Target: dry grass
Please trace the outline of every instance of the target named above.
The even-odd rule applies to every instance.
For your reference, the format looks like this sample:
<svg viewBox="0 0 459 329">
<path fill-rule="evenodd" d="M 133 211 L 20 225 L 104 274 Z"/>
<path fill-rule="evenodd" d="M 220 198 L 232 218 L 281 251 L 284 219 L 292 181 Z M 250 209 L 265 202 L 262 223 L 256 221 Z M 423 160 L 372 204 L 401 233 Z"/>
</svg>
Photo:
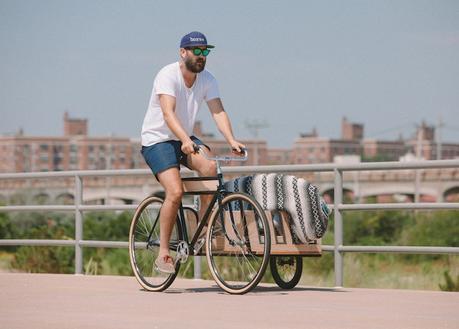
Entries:
<svg viewBox="0 0 459 329">
<path fill-rule="evenodd" d="M 401 255 L 380 255 L 358 254 L 346 254 L 344 261 L 344 286 L 349 287 L 370 288 L 393 289 L 432 290 L 440 290 L 439 284 L 444 282 L 444 271 L 448 269 L 452 277 L 459 275 L 459 256 L 443 256 L 430 259 L 425 257 L 421 260 L 408 260 Z M 304 270 L 300 284 L 311 286 L 334 286 L 334 271 L 322 271 L 323 274 L 311 270 L 311 265 L 309 260 L 305 258 Z"/>
</svg>

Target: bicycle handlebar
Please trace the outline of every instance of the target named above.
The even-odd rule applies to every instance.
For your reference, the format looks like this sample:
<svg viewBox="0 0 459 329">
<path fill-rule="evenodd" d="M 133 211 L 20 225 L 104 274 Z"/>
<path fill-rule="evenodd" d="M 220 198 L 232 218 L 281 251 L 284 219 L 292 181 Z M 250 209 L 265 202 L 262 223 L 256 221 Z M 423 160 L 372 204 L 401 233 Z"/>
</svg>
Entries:
<svg viewBox="0 0 459 329">
<path fill-rule="evenodd" d="M 242 148 L 242 153 L 238 153 L 233 149 L 233 152 L 236 152 L 237 154 L 241 154 L 243 156 L 236 156 L 238 157 L 233 156 L 223 155 L 209 156 L 205 150 L 206 149 L 201 146 L 197 145 L 196 144 L 195 149 L 196 152 L 200 152 L 207 160 L 216 161 L 228 161 L 226 162 L 233 161 L 238 161 L 242 162 L 247 160 L 248 158 L 248 153 L 246 148 Z"/>
</svg>

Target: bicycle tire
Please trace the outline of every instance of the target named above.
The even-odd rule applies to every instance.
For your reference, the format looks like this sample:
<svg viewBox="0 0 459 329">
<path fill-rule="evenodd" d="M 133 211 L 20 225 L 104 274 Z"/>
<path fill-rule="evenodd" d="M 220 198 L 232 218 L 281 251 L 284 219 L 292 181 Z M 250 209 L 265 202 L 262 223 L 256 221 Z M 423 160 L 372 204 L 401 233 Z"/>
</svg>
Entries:
<svg viewBox="0 0 459 329">
<path fill-rule="evenodd" d="M 164 274 L 157 270 L 154 264 L 159 252 L 159 236 L 160 232 L 159 217 L 160 210 L 163 203 L 163 199 L 154 196 L 144 199 L 138 206 L 131 222 L 129 234 L 129 252 L 131 267 L 134 274 L 138 282 L 145 290 L 152 291 L 162 291 L 166 289 L 173 283 L 180 268 L 180 261 L 176 265 L 176 270 L 174 274 Z M 180 228 L 180 223 L 177 218 L 171 234 L 171 246 L 182 239 L 182 231 Z M 174 258 L 173 250 L 170 255 Z"/>
<path fill-rule="evenodd" d="M 274 280 L 279 287 L 283 289 L 291 289 L 295 287 L 299 282 L 301 278 L 302 272 L 303 260 L 302 256 L 270 256 L 270 269 Z"/>
<path fill-rule="evenodd" d="M 244 193 L 232 193 L 225 196 L 218 207 L 212 213 L 208 226 L 206 238 L 206 257 L 211 274 L 218 285 L 225 291 L 231 294 L 244 294 L 256 287 L 263 277 L 269 261 L 271 245 L 271 238 L 269 226 L 264 212 L 259 203 L 252 197 Z M 228 245 L 222 248 L 222 243 Z"/>
</svg>

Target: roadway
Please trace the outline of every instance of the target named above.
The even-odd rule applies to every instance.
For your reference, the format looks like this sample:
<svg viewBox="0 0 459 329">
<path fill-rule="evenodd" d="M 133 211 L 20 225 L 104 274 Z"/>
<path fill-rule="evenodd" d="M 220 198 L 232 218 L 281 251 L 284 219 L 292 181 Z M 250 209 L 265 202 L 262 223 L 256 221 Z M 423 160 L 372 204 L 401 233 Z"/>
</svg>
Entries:
<svg viewBox="0 0 459 329">
<path fill-rule="evenodd" d="M 178 279 L 165 293 L 150 293 L 142 290 L 133 277 L 6 273 L 0 273 L 0 329 L 46 328 L 73 329 L 83 328 L 114 329 L 146 328 L 150 329 L 179 328 L 193 329 L 198 328 L 247 328 L 280 329 L 289 328 L 342 329 L 412 328 L 419 329 L 459 328 L 459 293 L 426 291 L 367 289 L 298 287 L 290 291 L 284 291 L 272 285 L 263 284 L 251 293 L 241 296 L 235 296 L 224 293 L 211 281 Z"/>
</svg>

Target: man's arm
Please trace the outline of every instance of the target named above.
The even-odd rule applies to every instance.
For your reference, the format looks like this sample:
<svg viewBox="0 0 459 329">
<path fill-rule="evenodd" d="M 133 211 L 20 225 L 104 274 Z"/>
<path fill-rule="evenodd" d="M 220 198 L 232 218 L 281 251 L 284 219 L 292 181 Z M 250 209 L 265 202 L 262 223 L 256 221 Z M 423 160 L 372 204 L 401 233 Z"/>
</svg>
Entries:
<svg viewBox="0 0 459 329">
<path fill-rule="evenodd" d="M 220 98 L 215 98 L 207 102 L 209 109 L 216 124 L 219 130 L 230 145 L 234 149 L 238 152 L 241 152 L 241 148 L 245 148 L 246 146 L 236 141 L 234 137 L 230 121 L 228 116 L 224 109 Z"/>
<path fill-rule="evenodd" d="M 190 138 L 180 123 L 175 113 L 176 102 L 176 98 L 172 96 L 164 94 L 159 95 L 160 106 L 163 113 L 164 120 L 171 131 L 179 138 L 182 143 L 182 151 L 186 154 L 190 154 L 194 152 L 194 142 Z"/>
</svg>

